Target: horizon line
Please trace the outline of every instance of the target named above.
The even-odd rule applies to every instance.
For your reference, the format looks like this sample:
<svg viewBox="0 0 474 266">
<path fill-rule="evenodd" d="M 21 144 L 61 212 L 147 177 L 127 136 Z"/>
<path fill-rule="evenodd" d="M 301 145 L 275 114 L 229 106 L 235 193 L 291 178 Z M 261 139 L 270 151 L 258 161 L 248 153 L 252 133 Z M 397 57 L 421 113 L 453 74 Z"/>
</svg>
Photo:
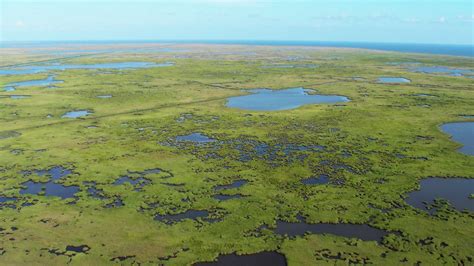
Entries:
<svg viewBox="0 0 474 266">
<path fill-rule="evenodd" d="M 261 39 L 262 40 L 254 39 L 107 39 L 101 40 L 97 39 L 79 40 L 67 39 L 65 40 L 0 40 L 0 43 L 20 43 L 63 42 L 178 42 L 196 43 L 203 42 L 224 42 L 229 43 L 236 42 L 234 43 L 251 42 L 259 42 L 263 43 L 267 42 L 281 43 L 285 42 L 294 43 L 302 43 L 300 44 L 309 43 L 307 44 L 316 43 L 349 43 L 372 44 L 391 44 L 414 45 L 440 45 L 463 46 L 469 46 L 474 47 L 474 43 L 434 43 L 412 42 L 394 42 L 372 41 L 351 41 L 347 40 L 341 41 L 317 40 L 283 40 Z"/>
</svg>

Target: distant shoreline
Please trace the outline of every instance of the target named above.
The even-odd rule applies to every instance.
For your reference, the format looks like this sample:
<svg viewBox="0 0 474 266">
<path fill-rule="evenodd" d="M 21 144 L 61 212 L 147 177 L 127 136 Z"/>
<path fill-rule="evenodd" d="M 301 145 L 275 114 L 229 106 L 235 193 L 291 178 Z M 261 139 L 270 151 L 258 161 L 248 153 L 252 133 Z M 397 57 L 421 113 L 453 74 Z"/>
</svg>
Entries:
<svg viewBox="0 0 474 266">
<path fill-rule="evenodd" d="M 53 41 L 7 42 L 0 42 L 0 48 L 27 48 L 48 47 L 60 45 L 79 45 L 116 44 L 123 44 L 156 43 L 179 44 L 212 44 L 235 45 L 254 45 L 277 46 L 294 46 L 348 48 L 352 48 L 376 50 L 412 53 L 418 53 L 455 56 L 474 57 L 474 45 L 435 44 L 421 44 L 399 43 L 382 43 L 360 42 L 341 42 L 319 41 L 263 41 L 241 40 L 127 40 L 105 41 L 95 41 Z"/>
</svg>

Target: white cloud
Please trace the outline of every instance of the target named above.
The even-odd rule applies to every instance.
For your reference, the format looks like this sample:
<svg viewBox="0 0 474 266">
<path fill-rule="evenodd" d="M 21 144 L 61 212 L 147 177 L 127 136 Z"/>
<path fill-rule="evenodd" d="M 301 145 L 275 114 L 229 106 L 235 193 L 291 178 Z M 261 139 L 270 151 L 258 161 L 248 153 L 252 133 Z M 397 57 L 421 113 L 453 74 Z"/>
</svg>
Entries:
<svg viewBox="0 0 474 266">
<path fill-rule="evenodd" d="M 18 20 L 15 22 L 15 26 L 19 28 L 26 26 L 25 25 L 25 24 L 22 20 Z"/>
<path fill-rule="evenodd" d="M 402 19 L 403 22 L 410 23 L 417 23 L 421 22 L 421 20 L 417 18 L 406 18 Z"/>
<path fill-rule="evenodd" d="M 468 22 L 474 22 L 474 14 L 470 15 L 469 17 L 469 15 L 467 16 L 463 15 L 457 16 L 457 19 L 461 20 L 459 21 Z"/>
</svg>

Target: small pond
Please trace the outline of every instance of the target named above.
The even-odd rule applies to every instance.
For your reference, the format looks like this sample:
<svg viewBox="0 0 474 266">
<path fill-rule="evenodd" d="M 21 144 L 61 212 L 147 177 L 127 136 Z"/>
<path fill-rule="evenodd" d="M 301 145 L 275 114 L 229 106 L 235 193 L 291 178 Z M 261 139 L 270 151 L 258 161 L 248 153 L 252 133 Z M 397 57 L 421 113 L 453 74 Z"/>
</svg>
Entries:
<svg viewBox="0 0 474 266">
<path fill-rule="evenodd" d="M 214 187 L 215 190 L 219 190 L 230 189 L 237 188 L 241 187 L 247 183 L 247 181 L 242 179 L 234 181 L 230 184 L 224 185 L 218 185 Z"/>
<path fill-rule="evenodd" d="M 413 207 L 433 213 L 436 209 L 431 206 L 434 203 L 435 199 L 443 199 L 448 201 L 451 206 L 460 211 L 466 209 L 472 212 L 474 211 L 474 199 L 470 198 L 470 194 L 474 194 L 474 179 L 460 178 L 444 178 L 434 177 L 420 180 L 420 189 L 409 193 L 406 202 Z"/>
<path fill-rule="evenodd" d="M 263 111 L 273 111 L 294 109 L 307 104 L 328 104 L 346 102 L 350 101 L 347 97 L 338 95 L 325 95 L 309 94 L 312 90 L 301 88 L 292 88 L 281 90 L 261 89 L 257 89 L 249 91 L 253 94 L 228 98 L 226 106 L 232 108 L 236 108 L 244 110 Z"/>
<path fill-rule="evenodd" d="M 378 80 L 379 83 L 399 84 L 402 83 L 410 83 L 411 81 L 411 80 L 401 77 L 380 77 Z"/>
<path fill-rule="evenodd" d="M 71 111 L 66 113 L 61 117 L 64 118 L 78 118 L 86 116 L 91 114 L 93 113 L 86 110 L 79 110 L 77 111 Z"/>
<path fill-rule="evenodd" d="M 238 255 L 234 253 L 226 255 L 220 255 L 215 262 L 203 262 L 195 263 L 194 266 L 248 266 L 286 266 L 287 264 L 285 256 L 277 252 L 273 251 L 266 251 L 247 255 Z"/>
<path fill-rule="evenodd" d="M 111 98 L 114 97 L 110 94 L 105 94 L 107 95 L 100 95 L 96 96 L 96 98 L 103 99 Z"/>
<path fill-rule="evenodd" d="M 177 136 L 176 139 L 177 142 L 186 142 L 201 143 L 205 143 L 214 142 L 217 140 L 208 137 L 208 136 L 205 135 L 200 133 L 192 133 L 192 134 L 180 136 Z"/>
<path fill-rule="evenodd" d="M 441 126 L 442 131 L 451 136 L 453 140 L 464 145 L 458 151 L 464 154 L 474 156 L 474 122 L 456 122 L 454 123 L 448 123 Z"/>
<path fill-rule="evenodd" d="M 115 63 L 110 63 L 88 64 L 56 64 L 34 65 L 25 66 L 14 68 L 8 68 L 0 69 L 0 75 L 13 75 L 32 74 L 50 71 L 62 71 L 70 69 L 136 69 L 143 68 L 160 67 L 164 67 L 173 66 L 175 63 L 168 62 L 162 63 L 140 62 L 119 62 Z"/>
<path fill-rule="evenodd" d="M 74 252 L 79 253 L 88 253 L 86 252 L 90 250 L 90 247 L 86 245 L 72 246 L 74 245 L 67 245 L 66 247 L 66 251 Z"/>
<path fill-rule="evenodd" d="M 240 194 L 229 195 L 223 194 L 216 194 L 218 195 L 214 195 L 213 198 L 220 201 L 224 201 L 233 199 L 237 199 L 242 198 L 242 195 Z"/>
</svg>

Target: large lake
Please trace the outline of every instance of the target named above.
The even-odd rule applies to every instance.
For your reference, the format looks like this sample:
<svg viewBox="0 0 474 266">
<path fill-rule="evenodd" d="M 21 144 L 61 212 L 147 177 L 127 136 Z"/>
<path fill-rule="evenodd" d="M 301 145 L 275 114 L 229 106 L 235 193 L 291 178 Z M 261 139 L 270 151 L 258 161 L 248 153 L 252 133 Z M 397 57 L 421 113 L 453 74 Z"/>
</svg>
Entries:
<svg viewBox="0 0 474 266">
<path fill-rule="evenodd" d="M 454 123 L 448 123 L 441 126 L 442 131 L 450 135 L 453 140 L 463 145 L 459 150 L 459 152 L 469 155 L 474 155 L 474 122 L 458 122 Z"/>
<path fill-rule="evenodd" d="M 294 109 L 307 104 L 340 103 L 349 101 L 348 97 L 337 95 L 327 95 L 309 94 L 312 90 L 301 88 L 292 88 L 281 90 L 259 89 L 251 90 L 252 94 L 242 96 L 230 97 L 227 102 L 227 107 L 236 108 L 245 110 L 264 111 L 273 111 Z"/>
</svg>

